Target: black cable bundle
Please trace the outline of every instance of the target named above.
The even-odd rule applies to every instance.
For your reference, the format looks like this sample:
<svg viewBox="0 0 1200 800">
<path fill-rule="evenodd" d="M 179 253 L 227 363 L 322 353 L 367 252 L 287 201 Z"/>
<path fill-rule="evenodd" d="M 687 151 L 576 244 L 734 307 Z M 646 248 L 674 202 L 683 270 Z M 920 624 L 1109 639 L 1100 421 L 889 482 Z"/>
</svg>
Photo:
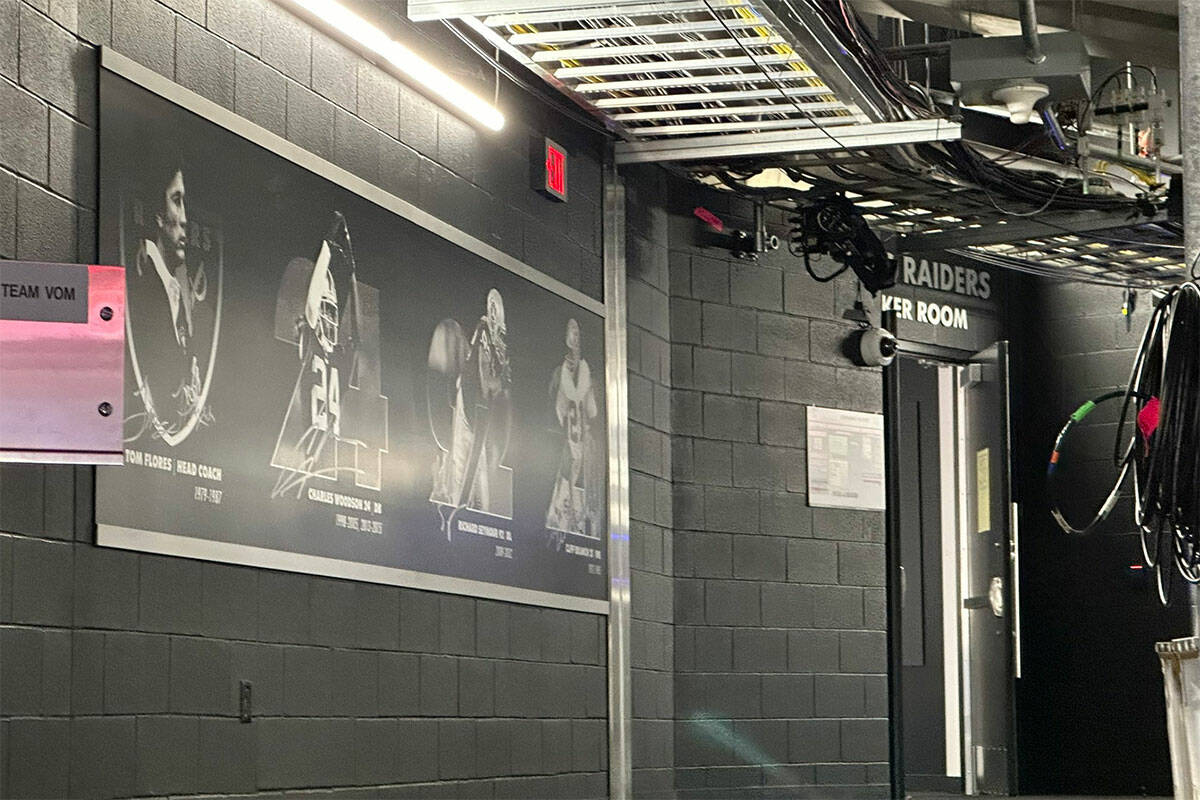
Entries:
<svg viewBox="0 0 1200 800">
<path fill-rule="evenodd" d="M 996 201 L 990 195 L 994 191 L 1004 196 L 1034 205 L 1041 204 L 1036 214 L 1052 206 L 1062 210 L 1083 210 L 1098 209 L 1115 211 L 1126 210 L 1133 216 L 1153 213 L 1154 209 L 1148 202 L 1128 197 L 1084 194 L 1082 175 L 1077 179 L 1044 174 L 1040 175 L 1027 173 L 1003 167 L 978 156 L 971 148 L 960 142 L 946 142 L 939 146 L 918 146 L 918 150 L 931 161 L 938 164 L 961 180 L 980 186 L 994 206 Z M 1031 211 L 1023 213 L 1007 212 L 1017 216 L 1033 215 Z"/>
<path fill-rule="evenodd" d="M 1170 291 L 1157 306 L 1137 357 L 1118 432 L 1120 438 L 1134 392 L 1159 397 L 1158 426 L 1134 453 L 1135 519 L 1139 527 L 1146 563 L 1156 569 L 1160 596 L 1164 603 L 1169 599 L 1170 573 L 1161 566 L 1172 558 L 1181 576 L 1190 584 L 1200 583 L 1200 286 L 1190 281 Z"/>
<path fill-rule="evenodd" d="M 1056 499 L 1058 493 L 1057 484 L 1059 474 L 1058 469 L 1063 451 L 1064 445 L 1075 426 L 1079 424 L 1097 407 L 1105 402 L 1126 397 L 1126 390 L 1118 390 L 1109 392 L 1087 401 L 1072 413 L 1056 438 L 1047 469 L 1047 482 L 1050 496 Z M 1086 524 L 1078 526 L 1068 521 L 1055 499 L 1051 502 L 1051 514 L 1059 525 L 1065 532 L 1073 534 L 1087 534 L 1106 519 L 1119 500 L 1121 487 L 1132 462 L 1131 451 L 1128 447 L 1118 464 L 1120 471 L 1118 477 L 1103 503 Z"/>
<path fill-rule="evenodd" d="M 849 200 L 839 194 L 802 207 L 798 216 L 790 217 L 793 227 L 789 235 L 788 251 L 803 258 L 806 270 L 813 279 L 822 283 L 831 281 L 848 269 L 852 269 L 864 288 L 874 296 L 882 289 L 889 288 L 895 284 L 896 262 L 864 220 L 861 211 Z M 843 266 L 829 274 L 820 275 L 812 268 L 811 257 L 815 255 L 827 255 Z"/>
<path fill-rule="evenodd" d="M 1114 444 L 1114 463 L 1120 473 L 1105 501 L 1088 524 L 1076 527 L 1066 520 L 1054 499 L 1050 512 L 1067 533 L 1087 533 L 1104 519 L 1115 505 L 1125 478 L 1131 471 L 1134 477 L 1134 516 L 1140 534 L 1145 564 L 1154 569 L 1160 598 L 1165 605 L 1170 599 L 1172 565 L 1187 583 L 1200 584 L 1200 286 L 1190 281 L 1169 290 L 1155 307 L 1142 338 L 1125 391 L 1111 392 L 1084 404 L 1071 417 L 1057 438 L 1047 474 L 1052 499 L 1057 493 L 1056 474 L 1063 443 L 1072 427 L 1083 419 L 1101 401 L 1121 398 L 1123 402 Z M 1125 433 L 1128 425 L 1135 427 L 1131 434 Z"/>
<path fill-rule="evenodd" d="M 904 107 L 919 119 L 936 115 L 937 111 L 932 101 L 919 86 L 904 80 L 898 75 L 875 37 L 868 31 L 855 11 L 843 0 L 809 0 L 809 5 L 819 13 L 847 51 L 852 53 L 863 67 L 868 76 L 891 101 Z M 801 17 L 792 8 L 792 15 L 804 24 Z"/>
</svg>

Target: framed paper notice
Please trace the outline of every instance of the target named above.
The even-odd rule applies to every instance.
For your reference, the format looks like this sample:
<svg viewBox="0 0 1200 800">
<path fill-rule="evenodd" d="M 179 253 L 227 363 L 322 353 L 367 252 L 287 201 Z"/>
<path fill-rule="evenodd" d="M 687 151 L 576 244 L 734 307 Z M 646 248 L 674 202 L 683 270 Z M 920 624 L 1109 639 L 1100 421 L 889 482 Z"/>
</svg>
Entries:
<svg viewBox="0 0 1200 800">
<path fill-rule="evenodd" d="M 977 533 L 986 533 L 991 529 L 990 516 L 990 453 L 989 448 L 981 448 L 976 453 L 977 527 Z"/>
<path fill-rule="evenodd" d="M 809 406 L 807 410 L 808 502 L 810 506 L 874 510 L 885 509 L 883 415 Z"/>
</svg>

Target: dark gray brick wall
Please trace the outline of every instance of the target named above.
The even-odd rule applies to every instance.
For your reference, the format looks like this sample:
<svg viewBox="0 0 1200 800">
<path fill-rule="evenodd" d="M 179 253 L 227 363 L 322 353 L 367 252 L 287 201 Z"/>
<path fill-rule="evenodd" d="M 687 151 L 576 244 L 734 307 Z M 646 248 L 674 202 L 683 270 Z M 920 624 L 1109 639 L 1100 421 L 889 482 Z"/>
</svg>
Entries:
<svg viewBox="0 0 1200 800">
<path fill-rule="evenodd" d="M 1150 654 L 1154 643 L 1190 633 L 1185 603 L 1162 609 L 1150 584 L 1128 579 L 1130 565 L 1140 563 L 1142 555 L 1130 497 L 1126 495 L 1091 537 L 1066 536 L 1051 519 L 1044 481 L 1046 459 L 1061 425 L 1086 399 L 1125 385 L 1153 303 L 1148 292 L 1140 292 L 1132 319 L 1122 316 L 1122 288 L 1040 282 L 1029 287 L 1023 313 L 1009 327 L 1015 334 L 1014 474 L 1021 509 L 1022 677 L 1017 709 L 1022 792 L 1035 793 L 1068 791 L 1121 794 L 1127 792 L 1170 793 L 1170 771 L 1160 671 Z M 1115 478 L 1112 456 L 1118 409 L 1108 402 L 1089 415 L 1066 444 L 1060 468 L 1060 501 L 1069 520 L 1085 520 L 1101 504 Z M 1102 676 L 1087 668 L 1089 660 L 1106 657 L 1105 642 L 1120 641 L 1126 657 L 1109 658 Z M 1089 701 L 1116 684 L 1125 688 L 1100 709 Z M 1070 715 L 1049 714 L 1043 705 L 1048 700 L 1078 710 Z"/>
<path fill-rule="evenodd" d="M 748 225 L 751 210 L 742 202 L 672 182 L 669 267 L 672 386 L 672 484 L 674 501 L 675 737 L 676 790 L 679 797 L 881 797 L 887 793 L 887 747 L 883 519 L 879 513 L 809 509 L 806 496 L 805 404 L 879 412 L 883 396 L 879 371 L 853 368 L 838 350 L 849 329 L 841 316 L 853 296 L 853 281 L 822 285 L 807 276 L 800 261 L 780 252 L 754 262 L 725 258 L 717 250 L 695 246 L 694 205 L 705 205 L 735 227 Z"/>
<path fill-rule="evenodd" d="M 671 478 L 677 455 L 672 444 L 672 313 L 669 297 L 668 237 L 665 174 L 655 168 L 626 171 L 627 207 L 627 282 L 629 295 L 628 346 L 630 394 L 630 469 L 631 505 L 630 555 L 632 590 L 631 661 L 632 670 L 634 795 L 640 797 L 671 797 L 674 785 L 674 644 L 675 600 L 672 581 L 675 543 Z"/>
<path fill-rule="evenodd" d="M 73 467 L 0 467 L 0 797 L 93 797 L 286 793 L 320 786 L 320 794 L 403 797 L 598 797 L 607 794 L 605 627 L 602 617 L 93 547 L 93 470 Z M 0 0 L 0 257 L 71 261 L 95 259 L 97 46 L 108 45 L 214 101 L 298 143 L 594 297 L 600 297 L 600 143 L 507 84 L 499 89 L 510 122 L 501 135 L 482 134 L 268 0 Z M 657 539 L 639 550 L 639 666 L 659 677 L 670 675 L 670 496 L 662 471 L 670 463 L 666 339 L 644 343 L 636 362 L 655 383 L 642 435 L 655 448 L 639 491 L 638 519 L 657 527 Z M 436 25 L 415 26 L 403 19 L 403 3 L 361 2 L 359 8 L 490 96 L 493 77 Z M 572 154 L 572 199 L 565 207 L 529 189 L 529 140 L 545 129 Z M 655 704 L 656 765 L 671 766 L 670 690 L 648 684 Z M 658 276 L 648 284 L 646 330 L 666 330 L 666 250 L 660 241 Z M 255 720 L 249 725 L 237 722 L 239 682 L 252 682 Z"/>
<path fill-rule="evenodd" d="M 3 796 L 108 796 L 259 792 L 320 786 L 412 786 L 413 796 L 534 796 L 548 787 L 569 797 L 605 794 L 606 710 L 603 619 L 594 616 L 274 572 L 93 548 L 88 500 L 91 471 L 81 467 L 5 467 L 0 479 L 0 719 L 3 738 Z M 239 682 L 252 683 L 255 722 L 237 723 Z M 30 509 L 16 490 L 27 488 L 61 506 Z"/>
</svg>

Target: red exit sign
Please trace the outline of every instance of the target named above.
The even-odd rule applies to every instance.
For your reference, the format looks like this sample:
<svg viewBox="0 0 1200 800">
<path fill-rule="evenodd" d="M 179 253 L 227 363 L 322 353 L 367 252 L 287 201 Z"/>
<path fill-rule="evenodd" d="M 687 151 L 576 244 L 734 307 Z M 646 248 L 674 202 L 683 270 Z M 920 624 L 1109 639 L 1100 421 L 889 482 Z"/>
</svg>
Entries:
<svg viewBox="0 0 1200 800">
<path fill-rule="evenodd" d="M 545 172 L 544 190 L 548 195 L 562 201 L 567 201 L 567 152 L 559 145 L 550 139 L 546 137 L 544 149 L 545 162 L 544 160 Z"/>
</svg>

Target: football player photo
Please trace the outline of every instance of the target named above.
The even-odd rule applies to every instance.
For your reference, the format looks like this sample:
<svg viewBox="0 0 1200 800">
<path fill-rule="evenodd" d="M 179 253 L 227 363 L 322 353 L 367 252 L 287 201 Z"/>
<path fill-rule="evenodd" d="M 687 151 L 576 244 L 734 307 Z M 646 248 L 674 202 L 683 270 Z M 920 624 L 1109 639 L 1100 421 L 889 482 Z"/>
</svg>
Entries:
<svg viewBox="0 0 1200 800">
<path fill-rule="evenodd" d="M 603 468 L 597 463 L 601 452 L 595 438 L 596 421 L 599 411 L 589 364 L 581 355 L 581 337 L 579 323 L 571 318 L 566 325 L 565 343 L 567 349 L 562 363 L 554 370 L 550 384 L 550 396 L 553 400 L 555 416 L 562 432 L 562 446 L 546 519 L 546 528 L 560 536 L 552 536 L 552 541 L 560 548 L 565 534 L 577 534 L 592 538 L 598 537 L 600 513 L 599 500 L 603 495 Z"/>
<path fill-rule="evenodd" d="M 438 447 L 430 499 L 438 508 L 444 532 L 450 537 L 453 519 L 463 508 L 511 520 L 513 502 L 512 469 L 503 465 L 513 424 L 511 394 L 512 375 L 507 346 L 507 331 L 503 298 L 494 287 L 487 295 L 485 311 L 468 339 L 457 321 L 448 318 L 437 325 L 431 341 L 428 364 L 431 375 L 429 401 L 431 428 Z M 432 388 L 440 384 L 444 392 Z"/>
<path fill-rule="evenodd" d="M 289 263 L 279 290 L 275 317 L 276 338 L 294 345 L 300 367 L 271 462 L 280 471 L 272 497 L 294 494 L 298 498 L 310 479 L 343 480 L 360 487 L 380 489 L 380 453 L 386 452 L 386 398 L 379 394 L 378 319 L 378 296 L 375 289 L 358 281 L 349 229 L 343 216 L 335 213 L 335 221 L 321 243 L 314 261 L 298 257 Z"/>
<path fill-rule="evenodd" d="M 214 422 L 208 398 L 219 335 L 222 270 L 219 237 L 189 217 L 186 172 L 177 150 L 167 145 L 158 154 L 158 164 L 147 169 L 139 195 L 132 203 L 132 221 L 122 215 L 121 253 L 129 253 L 128 229 L 138 230 L 136 249 L 127 260 L 127 298 L 126 337 L 134 383 L 134 412 L 126 420 L 126 443 L 148 438 L 176 447 L 196 430 Z M 210 267 L 215 273 L 215 281 L 209 278 Z"/>
</svg>

